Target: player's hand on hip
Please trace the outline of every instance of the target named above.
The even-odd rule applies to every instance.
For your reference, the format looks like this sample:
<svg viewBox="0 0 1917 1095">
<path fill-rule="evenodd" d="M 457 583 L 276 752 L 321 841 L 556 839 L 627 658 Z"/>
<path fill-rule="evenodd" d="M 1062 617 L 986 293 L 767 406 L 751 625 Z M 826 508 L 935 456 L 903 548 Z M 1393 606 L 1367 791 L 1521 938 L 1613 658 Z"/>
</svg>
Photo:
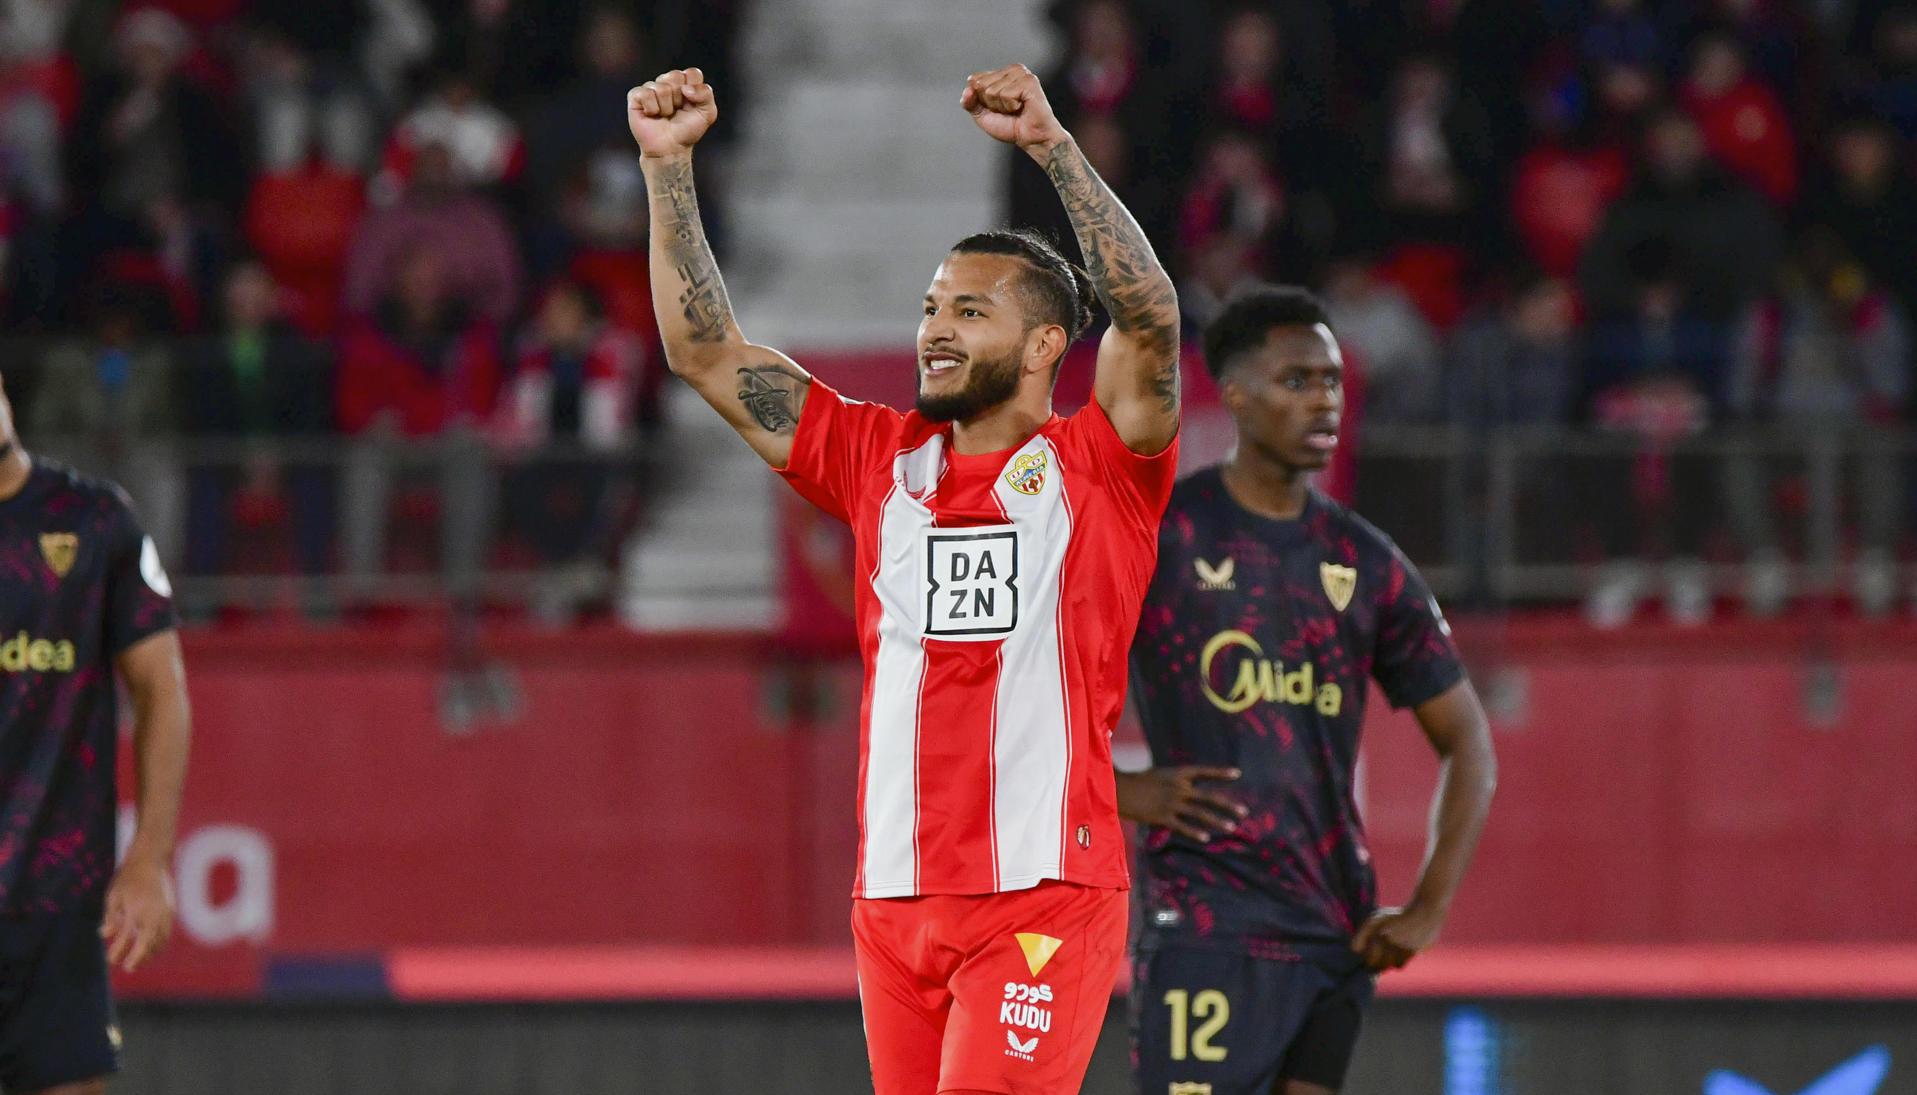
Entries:
<svg viewBox="0 0 1917 1095">
<path fill-rule="evenodd" d="M 132 972 L 164 947 L 171 935 L 175 912 L 175 902 L 172 885 L 163 865 L 142 857 L 130 856 L 116 874 L 108 890 L 101 933 L 108 946 L 108 962 Z"/>
<path fill-rule="evenodd" d="M 631 132 L 646 157 L 666 157 L 687 153 L 704 136 L 718 117 L 715 93 L 698 67 L 670 71 L 629 91 L 627 99 L 627 114 Z"/>
<path fill-rule="evenodd" d="M 1241 774 L 1236 768 L 1189 766 L 1154 768 L 1140 772 L 1116 774 L 1120 815 L 1146 824 L 1167 829 L 1201 843 L 1210 842 L 1212 835 L 1232 832 L 1248 811 L 1231 797 L 1205 787 L 1200 783 L 1236 780 Z"/>
<path fill-rule="evenodd" d="M 998 70 L 976 73 L 968 77 L 960 103 L 972 116 L 981 129 L 994 138 L 1029 151 L 1050 146 L 1069 138 L 1059 122 L 1036 75 L 1023 64 L 1015 64 Z"/>
<path fill-rule="evenodd" d="M 1442 914 L 1414 907 L 1404 908 L 1383 908 L 1374 913 L 1358 931 L 1352 942 L 1352 949 L 1362 957 L 1369 968 L 1380 972 L 1402 968 L 1436 940 L 1442 925 Z"/>
</svg>

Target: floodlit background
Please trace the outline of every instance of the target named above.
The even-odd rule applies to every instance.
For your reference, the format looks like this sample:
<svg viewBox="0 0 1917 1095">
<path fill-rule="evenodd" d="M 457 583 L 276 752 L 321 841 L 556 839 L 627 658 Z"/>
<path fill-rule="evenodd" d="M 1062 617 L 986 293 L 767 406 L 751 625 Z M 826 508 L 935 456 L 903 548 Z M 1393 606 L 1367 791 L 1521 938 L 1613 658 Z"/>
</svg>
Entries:
<svg viewBox="0 0 1917 1095">
<path fill-rule="evenodd" d="M 1356 1095 L 1859 1095 L 1917 1091 L 1917 656 L 1912 308 L 1917 306 L 1917 6 L 1906 0 L 683 0 L 592 4 L 568 0 L 13 0 L 0 9 L 0 362 L 28 445 L 125 483 L 177 579 L 198 733 L 178 869 L 183 918 L 171 953 L 123 985 L 129 1093 L 856 1092 L 866 1084 L 849 949 L 858 669 L 849 633 L 849 536 L 795 500 L 664 367 L 647 292 L 644 185 L 623 117 L 623 90 L 668 66 L 702 65 L 723 115 L 698 155 L 706 216 L 745 329 L 856 397 L 909 401 L 916 299 L 953 239 L 1006 220 L 1070 234 L 1040 171 L 978 133 L 956 104 L 965 73 L 1023 60 L 1176 273 L 1191 335 L 1247 279 L 1306 281 L 1326 294 L 1356 376 L 1343 456 L 1323 484 L 1396 537 L 1444 597 L 1494 717 L 1504 776 L 1488 833 L 1439 947 L 1385 982 L 1348 1090 Z M 1378 706 L 1365 750 L 1364 803 L 1387 898 L 1405 895 L 1418 862 L 1433 765 L 1412 724 Z M 1230 431 L 1194 350 L 1187 355 L 1186 462 L 1223 454 Z M 1127 1091 L 1123 1001 L 1117 1001 L 1086 1091 Z M 1075 354 L 1058 384 L 1061 410 L 1088 398 L 1089 354 Z M 1130 725 L 1120 760 L 1143 763 Z"/>
</svg>

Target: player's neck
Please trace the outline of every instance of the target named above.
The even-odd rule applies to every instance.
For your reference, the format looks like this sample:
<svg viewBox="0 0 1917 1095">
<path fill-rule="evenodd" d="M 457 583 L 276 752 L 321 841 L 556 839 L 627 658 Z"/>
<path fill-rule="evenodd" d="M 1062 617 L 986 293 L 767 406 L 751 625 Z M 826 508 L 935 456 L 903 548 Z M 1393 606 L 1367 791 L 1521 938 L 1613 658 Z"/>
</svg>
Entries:
<svg viewBox="0 0 1917 1095">
<path fill-rule="evenodd" d="M 960 455 L 976 455 L 1000 452 L 1021 446 L 1033 437 L 1051 416 L 1049 400 L 1041 406 L 1026 407 L 1013 400 L 998 406 L 972 420 L 953 423 L 953 448 Z"/>
<path fill-rule="evenodd" d="M 10 499 L 24 489 L 31 472 L 31 462 L 24 448 L 16 442 L 7 445 L 4 455 L 0 455 L 0 501 Z"/>
<path fill-rule="evenodd" d="M 1279 519 L 1294 519 L 1302 514 L 1308 497 L 1309 471 L 1258 458 L 1240 445 L 1227 458 L 1223 466 L 1222 477 L 1227 492 L 1239 506 L 1258 515 Z"/>
</svg>

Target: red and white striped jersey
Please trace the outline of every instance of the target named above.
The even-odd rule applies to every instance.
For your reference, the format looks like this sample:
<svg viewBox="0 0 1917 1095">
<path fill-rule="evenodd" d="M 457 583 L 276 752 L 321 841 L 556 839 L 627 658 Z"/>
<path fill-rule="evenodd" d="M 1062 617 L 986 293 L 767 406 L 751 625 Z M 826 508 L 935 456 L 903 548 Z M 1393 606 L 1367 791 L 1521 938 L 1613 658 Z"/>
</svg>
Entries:
<svg viewBox="0 0 1917 1095">
<path fill-rule="evenodd" d="M 785 478 L 808 499 L 854 527 L 858 573 L 856 616 L 865 670 L 858 802 L 861 836 L 855 896 L 869 898 L 1015 891 L 1052 879 L 1105 888 L 1128 885 L 1125 843 L 1117 812 L 1109 739 L 1124 705 L 1128 651 L 1156 556 L 1157 528 L 1176 476 L 1176 443 L 1152 458 L 1132 453 L 1095 402 L 1069 418 L 1054 416 L 1018 448 L 980 456 L 955 453 L 950 426 L 882 406 L 849 400 L 816 379 L 808 393 Z"/>
</svg>

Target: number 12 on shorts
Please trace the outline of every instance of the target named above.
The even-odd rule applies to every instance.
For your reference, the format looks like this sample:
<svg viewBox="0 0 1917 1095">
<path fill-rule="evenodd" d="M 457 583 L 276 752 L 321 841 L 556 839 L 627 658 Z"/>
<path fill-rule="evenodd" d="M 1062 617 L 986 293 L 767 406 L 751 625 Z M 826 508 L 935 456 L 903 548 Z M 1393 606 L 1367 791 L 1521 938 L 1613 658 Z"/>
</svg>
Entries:
<svg viewBox="0 0 1917 1095">
<path fill-rule="evenodd" d="M 1230 1014 L 1229 1001 L 1223 992 L 1213 989 L 1203 990 L 1193 994 L 1181 988 L 1167 991 L 1163 999 L 1170 1012 L 1170 1059 L 1176 1061 L 1194 1059 L 1204 1062 L 1219 1062 L 1227 1058 L 1227 1047 L 1211 1043 L 1228 1022 Z M 1195 1031 L 1190 1027 L 1193 1019 L 1200 1020 Z"/>
</svg>

